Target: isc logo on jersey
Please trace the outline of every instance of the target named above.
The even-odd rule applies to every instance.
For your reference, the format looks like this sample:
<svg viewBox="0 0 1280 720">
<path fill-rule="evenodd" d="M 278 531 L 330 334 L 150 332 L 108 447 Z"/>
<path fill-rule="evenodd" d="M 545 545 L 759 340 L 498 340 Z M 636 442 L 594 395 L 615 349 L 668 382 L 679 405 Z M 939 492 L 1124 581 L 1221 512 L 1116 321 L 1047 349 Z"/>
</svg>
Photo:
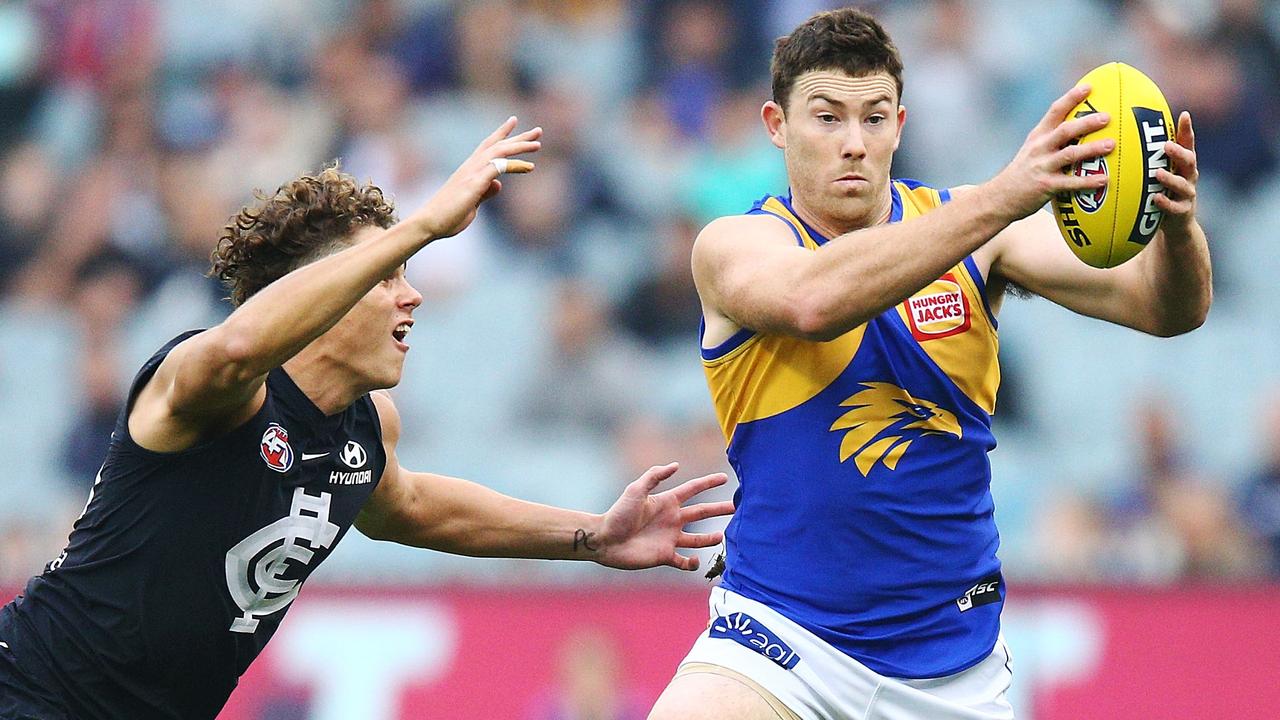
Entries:
<svg viewBox="0 0 1280 720">
<path fill-rule="evenodd" d="M 969 303 L 953 273 L 947 273 L 905 302 L 906 315 L 911 332 L 918 342 L 948 337 L 967 331 L 971 325 L 971 316 Z"/>
<path fill-rule="evenodd" d="M 286 472 L 292 467 L 294 454 L 288 440 L 288 433 L 283 427 L 276 423 L 271 423 L 264 433 L 260 442 L 260 453 L 269 468 L 281 473 Z"/>
</svg>

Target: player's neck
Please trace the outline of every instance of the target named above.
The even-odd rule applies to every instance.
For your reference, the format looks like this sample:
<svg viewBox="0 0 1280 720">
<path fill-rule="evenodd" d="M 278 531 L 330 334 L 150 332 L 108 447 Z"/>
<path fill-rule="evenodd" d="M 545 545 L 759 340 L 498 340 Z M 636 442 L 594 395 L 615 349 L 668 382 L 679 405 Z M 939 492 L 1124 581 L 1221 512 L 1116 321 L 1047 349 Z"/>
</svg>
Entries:
<svg viewBox="0 0 1280 720">
<path fill-rule="evenodd" d="M 798 217 L 828 240 L 852 232 L 888 222 L 892 211 L 892 197 L 887 185 L 884 197 L 875 203 L 876 209 L 860 218 L 835 218 L 812 210 L 801 197 L 793 195 L 790 200 L 791 207 Z"/>
<path fill-rule="evenodd" d="M 345 364 L 335 363 L 317 352 L 308 352 L 308 348 L 285 363 L 283 367 L 293 382 L 325 416 L 341 413 L 369 390 L 360 384 L 354 374 Z"/>
</svg>

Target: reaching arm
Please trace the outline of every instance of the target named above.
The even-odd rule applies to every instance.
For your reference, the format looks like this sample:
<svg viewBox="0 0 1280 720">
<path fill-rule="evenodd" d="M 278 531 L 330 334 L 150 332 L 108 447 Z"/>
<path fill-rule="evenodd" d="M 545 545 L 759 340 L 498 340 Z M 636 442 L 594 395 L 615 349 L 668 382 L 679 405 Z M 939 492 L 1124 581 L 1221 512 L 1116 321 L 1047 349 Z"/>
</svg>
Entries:
<svg viewBox="0 0 1280 720">
<path fill-rule="evenodd" d="M 486 139 L 429 201 L 405 220 L 363 242 L 297 270 L 263 288 L 222 323 L 181 343 L 170 352 L 137 398 L 129 419 L 131 433 L 142 446 L 159 451 L 177 451 L 193 444 L 206 435 L 231 429 L 250 417 L 263 402 L 265 374 L 293 356 L 339 321 L 372 287 L 392 273 L 429 242 L 461 232 L 474 218 L 478 205 L 501 190 L 497 169 L 489 160 L 538 150 L 539 127 L 508 138 L 516 123 L 513 116 Z"/>
<path fill-rule="evenodd" d="M 721 485 L 728 480 L 722 473 L 696 478 L 663 493 L 649 494 L 659 483 L 675 474 L 676 464 L 653 468 L 627 487 L 621 498 L 603 515 L 579 512 L 518 500 L 463 479 L 404 470 L 394 456 L 400 430 L 398 415 L 388 394 L 374 393 L 382 425 L 388 464 L 377 489 L 357 519 L 356 528 L 371 538 L 469 556 L 591 560 L 610 567 L 633 569 L 667 565 L 686 570 L 696 570 L 699 559 L 678 554 L 677 548 L 709 547 L 720 543 L 723 533 L 693 534 L 682 531 L 685 524 L 731 513 L 733 508 L 729 501 L 681 507 L 684 502 L 704 490 Z"/>
<path fill-rule="evenodd" d="M 1011 281 L 1073 311 L 1164 337 L 1187 332 L 1203 324 L 1212 301 L 1211 267 L 1206 237 L 1195 216 L 1198 173 L 1194 148 L 1194 134 L 1189 113 L 1180 115 L 1176 141 L 1165 145 L 1174 171 L 1158 170 L 1156 179 L 1166 187 L 1168 195 L 1155 195 L 1155 203 L 1166 214 L 1160 230 L 1147 248 L 1126 264 L 1106 270 L 1089 267 L 1068 250 L 1050 213 L 1040 212 L 1010 226 L 990 243 L 992 275 Z M 973 194 L 967 190 L 959 190 L 957 194 Z"/>
<path fill-rule="evenodd" d="M 1099 187 L 1106 178 L 1083 178 L 1061 172 L 1061 168 L 1083 159 L 1104 155 L 1114 146 L 1110 139 L 1072 145 L 1071 140 L 1105 126 L 1107 115 L 1101 113 L 1062 122 L 1067 113 L 1088 94 L 1088 86 L 1080 86 L 1057 100 L 1030 134 L 1014 160 L 979 192 L 956 200 L 911 221 L 873 226 L 834 238 L 813 253 L 795 246 L 786 227 L 772 218 L 757 216 L 727 217 L 711 223 L 698 237 L 693 252 L 693 269 L 709 326 L 720 317 L 737 327 L 822 340 L 834 338 L 863 323 L 922 288 L 1016 220 L 1034 212 L 1055 193 Z"/>
</svg>

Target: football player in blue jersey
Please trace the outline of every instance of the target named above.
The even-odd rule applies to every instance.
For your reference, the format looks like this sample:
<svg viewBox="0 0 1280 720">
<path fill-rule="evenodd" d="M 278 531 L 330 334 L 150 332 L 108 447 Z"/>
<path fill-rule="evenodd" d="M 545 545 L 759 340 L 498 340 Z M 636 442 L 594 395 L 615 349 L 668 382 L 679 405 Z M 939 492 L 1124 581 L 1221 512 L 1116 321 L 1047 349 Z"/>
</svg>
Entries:
<svg viewBox="0 0 1280 720">
<path fill-rule="evenodd" d="M 236 309 L 220 326 L 176 337 L 145 364 L 134 381 L 84 512 L 73 528 L 66 550 L 11 603 L 0 609 L 0 719 L 213 718 L 281 621 L 303 582 L 352 525 L 374 538 L 466 555 L 587 560 L 627 570 L 665 565 L 693 571 L 699 561 L 676 550 L 715 545 L 721 535 L 685 533 L 686 524 L 733 511 L 729 502 L 684 505 L 693 495 L 726 482 L 724 474 L 706 475 L 657 494 L 654 488 L 677 472 L 675 463 L 647 470 L 602 516 L 519 501 L 465 480 L 406 470 L 395 459 L 401 421 L 386 389 L 399 383 L 419 294 L 405 278 L 404 263 L 434 240 L 456 234 L 474 219 L 479 205 L 501 191 L 500 173 L 509 168 L 532 169 L 512 156 L 539 150 L 541 129 L 516 133 L 513 116 L 488 137 L 426 204 L 398 223 L 378 187 L 362 185 L 333 168 L 292 181 L 235 216 L 220 238 L 213 270 L 230 285 Z"/>
<path fill-rule="evenodd" d="M 1068 250 L 1044 205 L 1057 193 L 1096 190 L 1106 176 L 1079 177 L 1063 169 L 1113 150 L 1113 140 L 1076 141 L 1109 122 L 1105 114 L 1067 118 L 1089 89 L 1075 87 L 1052 104 L 1009 164 L 985 184 L 947 190 L 892 177 L 891 166 L 905 120 L 901 57 L 879 22 L 859 10 L 848 8 L 815 15 L 777 43 L 772 62 L 773 97 L 761 108 L 764 128 L 783 156 L 791 187 L 787 196 L 768 196 L 743 215 L 713 220 L 697 237 L 691 262 L 704 317 L 701 351 L 707 380 L 739 484 L 736 514 L 726 530 L 724 573 L 710 600 L 711 620 L 651 713 L 652 720 L 820 718 L 971 720 L 1013 717 L 1006 695 L 1012 673 L 998 624 L 1004 596 L 986 453 L 994 446 L 990 423 L 998 380 L 996 314 L 1011 282 L 1071 310 L 1164 337 L 1189 331 L 1203 323 L 1211 301 L 1211 271 L 1205 236 L 1195 218 L 1197 170 L 1190 116 L 1180 117 L 1175 141 L 1165 144 L 1171 167 L 1155 175 L 1166 191 L 1153 200 L 1164 214 L 1161 231 L 1136 259 L 1108 271 L 1086 266 Z"/>
</svg>

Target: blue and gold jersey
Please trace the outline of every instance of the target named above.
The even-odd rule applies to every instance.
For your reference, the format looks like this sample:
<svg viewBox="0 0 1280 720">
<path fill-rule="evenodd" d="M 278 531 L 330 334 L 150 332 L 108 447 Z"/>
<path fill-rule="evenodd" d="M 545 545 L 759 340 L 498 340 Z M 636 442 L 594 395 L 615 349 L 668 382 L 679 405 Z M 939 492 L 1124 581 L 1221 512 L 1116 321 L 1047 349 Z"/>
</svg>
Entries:
<svg viewBox="0 0 1280 720">
<path fill-rule="evenodd" d="M 988 655 L 996 642 L 1003 594 L 987 454 L 995 445 L 990 425 L 999 381 L 996 323 L 987 304 L 983 278 L 970 256 L 902 303 L 828 343 L 742 330 L 718 347 L 702 350 L 704 371 L 739 482 L 736 512 L 727 530 L 727 568 L 722 582 L 728 589 L 771 606 L 878 673 L 895 677 L 938 677 L 965 669 Z M 893 181 L 891 223 L 909 219 L 941 205 L 949 195 L 911 181 Z M 801 246 L 814 251 L 827 240 L 799 219 L 786 198 L 767 196 L 749 211 L 772 215 L 788 225 Z"/>
</svg>

